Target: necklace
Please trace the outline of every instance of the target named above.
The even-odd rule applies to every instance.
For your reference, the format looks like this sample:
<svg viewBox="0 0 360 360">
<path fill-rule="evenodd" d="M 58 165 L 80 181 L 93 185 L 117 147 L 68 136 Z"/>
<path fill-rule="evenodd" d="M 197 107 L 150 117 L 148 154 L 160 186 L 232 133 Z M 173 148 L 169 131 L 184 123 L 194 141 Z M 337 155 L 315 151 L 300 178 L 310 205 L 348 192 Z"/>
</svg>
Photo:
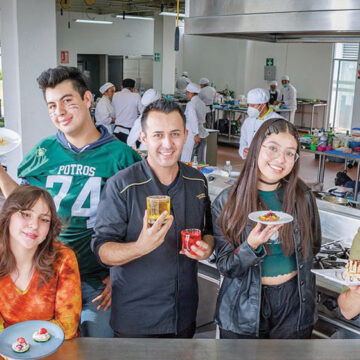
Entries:
<svg viewBox="0 0 360 360">
<path fill-rule="evenodd" d="M 279 184 L 280 181 L 274 182 L 275 183 L 268 182 L 260 178 L 258 180 L 263 183 L 267 184 L 268 185 L 272 185 Z"/>
</svg>

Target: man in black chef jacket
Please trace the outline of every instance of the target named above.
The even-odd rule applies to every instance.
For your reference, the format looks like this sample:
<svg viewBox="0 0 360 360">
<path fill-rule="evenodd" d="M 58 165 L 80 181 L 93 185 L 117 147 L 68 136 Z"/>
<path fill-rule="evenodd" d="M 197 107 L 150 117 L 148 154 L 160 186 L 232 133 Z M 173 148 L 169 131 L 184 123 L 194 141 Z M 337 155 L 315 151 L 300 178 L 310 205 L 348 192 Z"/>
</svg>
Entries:
<svg viewBox="0 0 360 360">
<path fill-rule="evenodd" d="M 184 115 L 177 104 L 163 100 L 159 100 L 145 108 L 142 117 L 141 141 L 148 147 L 148 155 L 145 160 L 118 173 L 110 179 L 105 186 L 99 206 L 92 248 L 101 263 L 110 267 L 112 295 L 111 325 L 117 337 L 145 337 L 190 338 L 194 336 L 198 297 L 197 272 L 197 260 L 208 259 L 213 249 L 211 213 L 206 178 L 198 171 L 178 161 L 180 157 L 187 135 Z M 164 224 L 165 211 L 152 226 L 148 225 L 146 210 L 146 197 L 152 195 L 168 195 L 171 199 L 171 216 Z M 192 246 L 192 253 L 181 250 L 181 230 L 191 228 L 202 229 L 202 239 Z"/>
</svg>

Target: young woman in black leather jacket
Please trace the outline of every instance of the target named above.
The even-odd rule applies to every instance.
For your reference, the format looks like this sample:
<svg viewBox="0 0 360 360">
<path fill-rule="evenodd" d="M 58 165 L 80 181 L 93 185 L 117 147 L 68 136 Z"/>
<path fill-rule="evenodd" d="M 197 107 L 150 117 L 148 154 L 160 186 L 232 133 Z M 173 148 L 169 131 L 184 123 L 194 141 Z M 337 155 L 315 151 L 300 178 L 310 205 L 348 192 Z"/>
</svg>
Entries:
<svg viewBox="0 0 360 360">
<path fill-rule="evenodd" d="M 252 142 L 242 172 L 233 187 L 225 190 L 218 196 L 213 205 L 214 233 L 218 268 L 224 278 L 219 294 L 215 318 L 220 328 L 220 338 L 310 338 L 313 326 L 316 319 L 316 293 L 315 280 L 311 270 L 313 255 L 318 252 L 321 242 L 321 236 L 318 212 L 314 198 L 309 188 L 298 178 L 299 166 L 299 143 L 297 131 L 291 123 L 283 119 L 272 119 L 265 122 L 257 132 Z M 282 225 L 266 225 L 256 224 L 247 218 L 251 212 L 268 209 L 289 213 L 295 218 L 292 222 Z"/>
</svg>

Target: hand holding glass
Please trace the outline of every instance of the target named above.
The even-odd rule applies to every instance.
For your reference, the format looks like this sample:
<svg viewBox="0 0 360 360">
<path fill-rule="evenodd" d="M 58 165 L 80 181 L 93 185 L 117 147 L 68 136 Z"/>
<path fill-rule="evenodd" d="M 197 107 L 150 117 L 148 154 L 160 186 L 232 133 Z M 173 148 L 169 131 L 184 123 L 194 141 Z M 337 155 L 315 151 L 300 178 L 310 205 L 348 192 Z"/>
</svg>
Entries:
<svg viewBox="0 0 360 360">
<path fill-rule="evenodd" d="M 197 246 L 197 241 L 201 241 L 201 230 L 197 229 L 185 229 L 181 231 L 182 247 L 182 249 L 185 250 L 189 251 L 192 255 L 198 255 L 192 251 L 191 250 L 191 246 L 193 245 Z"/>
<path fill-rule="evenodd" d="M 146 199 L 147 203 L 147 207 L 148 223 L 152 226 L 164 211 L 167 211 L 167 214 L 165 218 L 165 222 L 169 219 L 170 215 L 170 198 L 169 196 L 161 195 L 156 195 L 152 196 L 148 196 Z"/>
</svg>

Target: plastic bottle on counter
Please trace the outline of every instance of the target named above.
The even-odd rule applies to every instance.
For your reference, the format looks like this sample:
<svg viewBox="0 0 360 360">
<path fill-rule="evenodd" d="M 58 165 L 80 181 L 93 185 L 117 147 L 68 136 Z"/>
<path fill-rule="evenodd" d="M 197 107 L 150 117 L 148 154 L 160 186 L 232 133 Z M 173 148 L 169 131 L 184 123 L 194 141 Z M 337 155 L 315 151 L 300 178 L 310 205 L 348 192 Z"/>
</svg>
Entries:
<svg viewBox="0 0 360 360">
<path fill-rule="evenodd" d="M 346 134 L 344 138 L 344 147 L 347 148 L 348 148 L 349 144 L 349 130 L 346 130 Z"/>
<path fill-rule="evenodd" d="M 319 137 L 319 130 L 316 126 L 313 130 L 313 136 L 318 137 Z"/>
<path fill-rule="evenodd" d="M 198 168 L 198 158 L 195 154 L 193 161 L 192 162 L 192 167 L 196 169 Z"/>
<path fill-rule="evenodd" d="M 323 132 L 318 141 L 318 145 L 321 146 L 325 146 L 327 145 L 327 141 L 326 134 Z"/>
<path fill-rule="evenodd" d="M 229 177 L 230 177 L 232 170 L 232 166 L 230 160 L 226 160 L 225 167 L 224 165 L 224 170 L 227 172 Z"/>
<path fill-rule="evenodd" d="M 316 126 L 313 130 L 312 143 L 313 144 L 317 145 L 318 144 L 319 136 L 319 130 Z"/>
<path fill-rule="evenodd" d="M 334 135 L 333 138 L 333 143 L 332 145 L 334 149 L 335 149 L 339 148 L 341 143 L 341 139 L 337 136 Z"/>
<path fill-rule="evenodd" d="M 329 146 L 333 146 L 333 131 L 331 126 L 330 129 L 328 133 L 327 141 L 327 145 Z"/>
</svg>

